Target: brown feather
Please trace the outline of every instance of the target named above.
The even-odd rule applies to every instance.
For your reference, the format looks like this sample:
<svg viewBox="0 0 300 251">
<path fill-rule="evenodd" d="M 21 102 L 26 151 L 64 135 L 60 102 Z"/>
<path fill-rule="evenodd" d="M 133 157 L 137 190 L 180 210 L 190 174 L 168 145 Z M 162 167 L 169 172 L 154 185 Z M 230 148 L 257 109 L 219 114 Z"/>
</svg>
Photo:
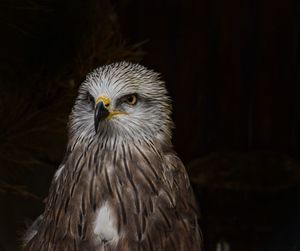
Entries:
<svg viewBox="0 0 300 251">
<path fill-rule="evenodd" d="M 87 143 L 77 144 L 66 160 L 64 169 L 58 179 L 53 181 L 50 191 L 49 198 L 38 233 L 34 237 L 26 246 L 24 250 L 83 250 L 108 251 L 123 250 L 123 244 L 121 249 L 116 248 L 122 244 L 98 243 L 93 228 L 97 210 L 103 205 L 104 201 L 108 201 L 114 212 L 113 216 L 118 224 L 118 231 L 122 237 L 119 243 L 124 243 L 128 250 L 141 250 L 145 251 L 162 250 L 182 251 L 189 250 L 196 251 L 200 250 L 198 227 L 196 227 L 197 213 L 197 208 L 186 172 L 182 163 L 171 150 L 163 154 L 163 164 L 161 160 L 160 149 L 147 148 L 146 144 L 131 148 L 132 159 L 124 159 L 124 149 L 116 147 L 117 154 L 108 154 L 109 150 L 99 149 L 99 145 L 95 142 L 89 146 L 88 151 L 100 153 L 98 159 L 105 159 L 105 165 L 101 162 L 101 173 L 96 172 L 98 164 L 94 160 L 94 156 L 87 153 Z M 120 182 L 116 178 L 120 176 L 127 177 Z M 151 169 L 155 168 L 155 172 Z"/>
<path fill-rule="evenodd" d="M 38 222 L 25 239 L 24 251 L 166 251 L 201 251 L 200 233 L 197 225 L 198 210 L 187 174 L 183 164 L 172 149 L 171 136 L 172 121 L 170 117 L 171 106 L 164 83 L 159 78 L 158 74 L 139 65 L 122 62 L 98 68 L 90 74 L 79 90 L 79 96 L 70 115 L 69 132 L 69 142 L 64 159 L 52 182 L 43 215 L 39 218 Z M 94 122 L 94 110 L 92 104 L 85 97 L 93 95 L 96 99 L 103 91 L 114 95 L 117 103 L 129 91 L 138 92 L 139 104 L 134 108 L 125 104 L 117 108 L 131 111 L 119 119 L 105 120 L 98 124 Z M 95 124 L 100 127 L 95 129 Z"/>
</svg>

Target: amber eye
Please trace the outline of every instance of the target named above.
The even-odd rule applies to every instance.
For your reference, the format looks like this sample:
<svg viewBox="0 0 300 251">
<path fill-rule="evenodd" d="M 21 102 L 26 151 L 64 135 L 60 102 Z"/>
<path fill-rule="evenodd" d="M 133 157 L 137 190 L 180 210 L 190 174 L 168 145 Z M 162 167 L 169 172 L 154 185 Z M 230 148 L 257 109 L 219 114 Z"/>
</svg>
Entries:
<svg viewBox="0 0 300 251">
<path fill-rule="evenodd" d="M 87 93 L 87 100 L 89 104 L 94 105 L 95 101 L 93 96 L 89 93 Z"/>
<path fill-rule="evenodd" d="M 131 105 L 135 105 L 137 102 L 137 96 L 135 94 L 131 94 L 131 95 L 126 96 L 124 99 L 125 102 Z"/>
</svg>

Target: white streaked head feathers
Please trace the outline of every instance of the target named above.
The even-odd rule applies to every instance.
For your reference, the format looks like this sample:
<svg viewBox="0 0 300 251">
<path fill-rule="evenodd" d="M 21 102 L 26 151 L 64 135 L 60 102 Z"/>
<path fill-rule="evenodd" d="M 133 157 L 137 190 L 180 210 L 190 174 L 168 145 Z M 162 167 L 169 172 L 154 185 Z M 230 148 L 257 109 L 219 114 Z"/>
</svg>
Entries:
<svg viewBox="0 0 300 251">
<path fill-rule="evenodd" d="M 140 65 L 127 62 L 120 62 L 100 67 L 88 74 L 86 79 L 79 88 L 79 93 L 71 114 L 69 127 L 70 129 L 71 138 L 93 139 L 96 137 L 111 138 L 115 137 L 125 139 L 158 138 L 162 140 L 169 141 L 171 137 L 171 129 L 173 125 L 170 117 L 171 111 L 171 105 L 164 82 L 160 79 L 159 74 Z M 98 133 L 96 133 L 94 126 L 94 101 L 101 96 L 108 97 L 111 101 L 111 108 L 123 112 L 123 114 L 114 116 L 111 120 L 106 119 L 100 123 Z M 136 94 L 138 100 L 136 105 L 132 106 L 121 102 L 122 97 L 131 94 Z"/>
</svg>

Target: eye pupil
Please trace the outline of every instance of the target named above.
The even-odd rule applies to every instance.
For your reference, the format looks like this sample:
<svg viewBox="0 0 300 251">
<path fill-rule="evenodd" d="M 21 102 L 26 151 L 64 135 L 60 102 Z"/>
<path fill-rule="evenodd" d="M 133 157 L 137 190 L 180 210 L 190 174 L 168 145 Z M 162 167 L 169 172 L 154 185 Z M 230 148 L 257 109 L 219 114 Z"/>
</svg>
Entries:
<svg viewBox="0 0 300 251">
<path fill-rule="evenodd" d="M 94 99 L 90 93 L 87 94 L 87 99 L 88 103 L 93 104 L 94 103 Z"/>
<path fill-rule="evenodd" d="M 126 97 L 126 102 L 131 105 L 135 105 L 137 101 L 137 99 L 136 95 L 130 95 Z"/>
</svg>

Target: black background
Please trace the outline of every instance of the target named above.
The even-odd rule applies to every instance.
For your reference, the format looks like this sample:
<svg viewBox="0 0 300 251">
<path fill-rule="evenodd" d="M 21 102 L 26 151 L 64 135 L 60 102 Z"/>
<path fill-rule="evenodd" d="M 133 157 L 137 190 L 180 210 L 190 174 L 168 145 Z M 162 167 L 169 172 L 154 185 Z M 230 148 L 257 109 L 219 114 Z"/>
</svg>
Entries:
<svg viewBox="0 0 300 251">
<path fill-rule="evenodd" d="M 200 222 L 203 230 L 205 250 L 216 250 L 217 242 L 227 242 L 235 250 L 300 250 L 298 238 L 299 230 L 299 204 L 300 114 L 299 59 L 300 5 L 299 1 L 259 0 L 140 1 L 136 0 L 90 0 L 86 1 L 72 0 L 1 0 L 0 5 L 0 161 L 0 250 L 18 250 L 20 237 L 27 218 L 32 219 L 42 212 L 43 204 L 53 174 L 62 159 L 66 140 L 66 122 L 79 85 L 87 72 L 103 64 L 124 59 L 139 62 L 162 73 L 173 101 L 173 116 L 176 126 L 173 143 L 179 155 L 189 169 L 202 214 Z"/>
</svg>

